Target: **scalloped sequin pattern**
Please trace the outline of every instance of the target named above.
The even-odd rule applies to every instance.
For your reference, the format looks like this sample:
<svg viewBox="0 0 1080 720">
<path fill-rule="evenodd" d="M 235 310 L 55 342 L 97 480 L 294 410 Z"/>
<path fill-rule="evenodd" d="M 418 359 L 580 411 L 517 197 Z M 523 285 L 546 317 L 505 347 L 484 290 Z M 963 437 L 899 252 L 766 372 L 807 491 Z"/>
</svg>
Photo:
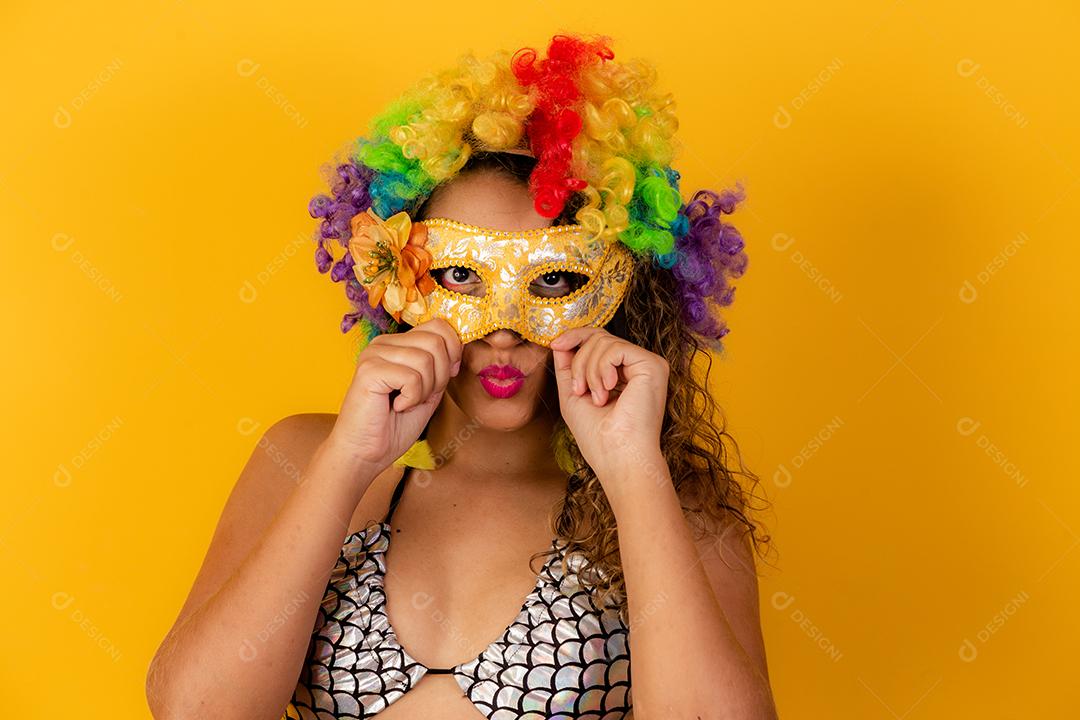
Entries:
<svg viewBox="0 0 1080 720">
<path fill-rule="evenodd" d="M 577 579 L 586 561 L 578 554 L 568 556 L 566 575 L 562 570 L 563 547 L 553 539 L 554 554 L 548 557 L 514 621 L 479 656 L 452 668 L 452 675 L 465 696 L 489 720 L 537 720 L 560 719 L 620 720 L 631 717 L 629 630 L 622 622 L 613 604 L 599 612 Z M 389 523 L 377 523 L 347 537 L 331 576 L 319 612 L 300 679 L 282 720 L 369 719 L 410 690 L 429 670 L 400 646 L 386 613 L 384 556 L 389 545 Z"/>
</svg>

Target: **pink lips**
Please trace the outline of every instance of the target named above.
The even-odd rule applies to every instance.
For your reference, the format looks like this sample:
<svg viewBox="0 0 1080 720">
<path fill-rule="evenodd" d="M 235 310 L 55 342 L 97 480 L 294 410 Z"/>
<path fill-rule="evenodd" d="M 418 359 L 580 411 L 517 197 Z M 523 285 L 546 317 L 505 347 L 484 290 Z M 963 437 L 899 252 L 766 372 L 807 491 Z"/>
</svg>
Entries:
<svg viewBox="0 0 1080 720">
<path fill-rule="evenodd" d="M 478 372 L 480 384 L 490 395 L 496 398 L 509 398 L 518 392 L 524 384 L 524 374 L 516 368 L 510 365 L 489 365 Z"/>
</svg>

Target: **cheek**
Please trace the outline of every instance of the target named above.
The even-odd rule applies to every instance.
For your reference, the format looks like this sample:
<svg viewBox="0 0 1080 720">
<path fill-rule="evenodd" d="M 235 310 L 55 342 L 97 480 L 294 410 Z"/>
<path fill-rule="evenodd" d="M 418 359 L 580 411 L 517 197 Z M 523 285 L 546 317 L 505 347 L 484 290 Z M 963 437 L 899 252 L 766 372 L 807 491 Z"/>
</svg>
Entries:
<svg viewBox="0 0 1080 720">
<path fill-rule="evenodd" d="M 545 367 L 541 366 L 529 376 L 523 391 L 528 393 L 530 397 L 538 396 L 546 393 L 549 385 L 549 375 Z"/>
</svg>

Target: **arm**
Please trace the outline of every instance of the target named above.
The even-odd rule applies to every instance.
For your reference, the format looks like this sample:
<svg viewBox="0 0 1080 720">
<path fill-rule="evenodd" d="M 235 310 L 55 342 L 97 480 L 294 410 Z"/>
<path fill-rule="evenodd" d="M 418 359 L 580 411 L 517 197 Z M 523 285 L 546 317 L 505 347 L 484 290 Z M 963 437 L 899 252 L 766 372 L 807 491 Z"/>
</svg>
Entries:
<svg viewBox="0 0 1080 720">
<path fill-rule="evenodd" d="M 242 473 L 224 509 L 208 553 L 185 606 L 151 662 L 146 682 L 147 698 L 155 719 L 212 718 L 280 718 L 297 682 L 325 588 L 349 526 L 350 517 L 376 473 L 323 433 L 311 429 L 312 423 L 285 419 L 267 431 Z M 289 463 L 301 468 L 310 457 L 300 478 L 290 476 Z"/>
<path fill-rule="evenodd" d="M 658 718 L 774 720 L 777 716 L 768 678 L 758 612 L 758 592 L 753 557 L 745 543 L 735 539 L 736 533 L 725 533 L 721 539 L 707 537 L 695 543 L 685 519 L 664 458 L 658 449 L 615 478 L 600 478 L 607 492 L 617 523 L 629 613 L 635 713 L 638 720 L 654 720 Z M 728 566 L 733 556 L 735 568 Z"/>
</svg>

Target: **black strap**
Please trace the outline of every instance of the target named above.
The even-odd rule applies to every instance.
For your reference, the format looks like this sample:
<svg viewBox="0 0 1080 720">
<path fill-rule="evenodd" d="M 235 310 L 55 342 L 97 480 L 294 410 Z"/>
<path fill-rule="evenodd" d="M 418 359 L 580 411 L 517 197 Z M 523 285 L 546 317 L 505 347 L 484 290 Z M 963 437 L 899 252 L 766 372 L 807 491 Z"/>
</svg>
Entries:
<svg viewBox="0 0 1080 720">
<path fill-rule="evenodd" d="M 407 476 L 411 470 L 411 466 L 407 466 L 404 472 L 398 482 L 393 492 L 388 511 L 384 519 L 384 523 L 389 523 L 392 515 L 399 501 L 402 494 Z"/>
</svg>

